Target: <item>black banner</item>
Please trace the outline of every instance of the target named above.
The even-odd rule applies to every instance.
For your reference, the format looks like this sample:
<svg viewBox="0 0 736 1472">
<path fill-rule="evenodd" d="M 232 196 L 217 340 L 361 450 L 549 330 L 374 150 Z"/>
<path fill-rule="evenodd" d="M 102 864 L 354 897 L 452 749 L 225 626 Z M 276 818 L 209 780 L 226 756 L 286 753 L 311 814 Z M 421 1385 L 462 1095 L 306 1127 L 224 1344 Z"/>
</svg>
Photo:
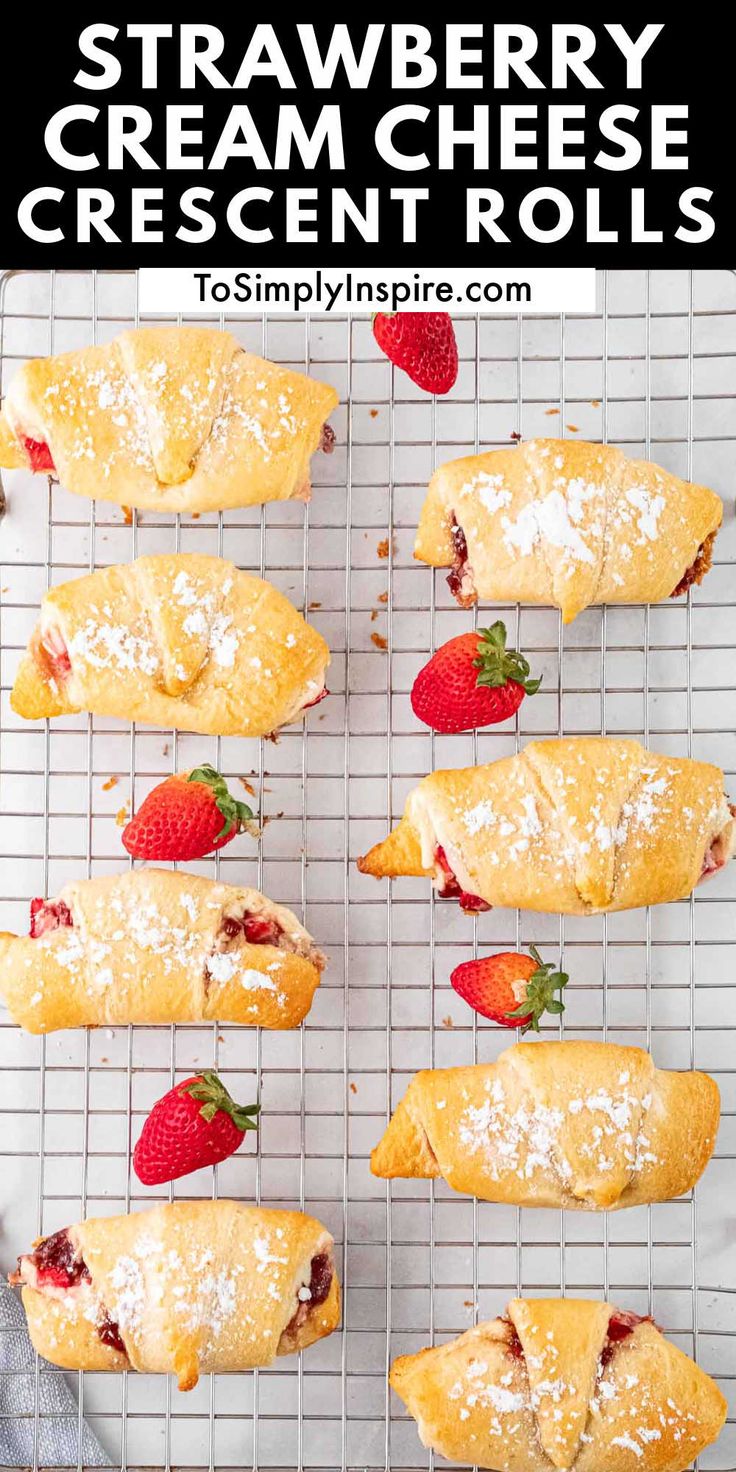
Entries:
<svg viewBox="0 0 736 1472">
<path fill-rule="evenodd" d="M 641 16 L 608 22 L 465 21 L 414 23 L 369 19 L 271 23 L 256 11 L 243 20 L 156 23 L 107 20 L 80 12 L 36 15 L 28 8 L 4 18 L 2 261 L 9 266 L 222 265 L 505 265 L 732 266 L 734 257 L 734 191 L 731 153 L 733 64 L 726 24 L 682 16 L 661 24 Z M 11 67 L 24 92 L 9 85 Z"/>
</svg>

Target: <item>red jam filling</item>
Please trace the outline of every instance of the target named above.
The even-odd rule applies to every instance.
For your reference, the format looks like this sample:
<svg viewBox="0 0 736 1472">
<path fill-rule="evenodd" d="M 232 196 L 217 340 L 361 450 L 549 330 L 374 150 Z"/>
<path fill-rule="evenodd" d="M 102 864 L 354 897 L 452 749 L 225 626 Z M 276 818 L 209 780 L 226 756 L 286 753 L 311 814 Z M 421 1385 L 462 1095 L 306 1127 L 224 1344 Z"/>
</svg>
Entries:
<svg viewBox="0 0 736 1472">
<path fill-rule="evenodd" d="M 705 853 L 700 877 L 701 881 L 723 868 L 727 862 L 720 836 L 712 840 Z M 736 819 L 736 806 L 728 805 L 732 817 Z"/>
<path fill-rule="evenodd" d="M 127 1358 L 127 1351 L 121 1336 L 118 1324 L 107 1315 L 97 1324 L 97 1332 L 103 1343 Z"/>
<path fill-rule="evenodd" d="M 317 705 L 327 697 L 330 693 L 326 685 L 319 694 L 312 700 L 304 704 L 303 709 L 309 709 Z"/>
<path fill-rule="evenodd" d="M 326 1253 L 316 1255 L 312 1260 L 309 1287 L 309 1298 L 299 1302 L 296 1310 L 286 1329 L 285 1334 L 295 1333 L 306 1320 L 313 1309 L 326 1301 L 330 1291 L 333 1275 L 333 1266 L 330 1256 Z"/>
<path fill-rule="evenodd" d="M 508 1326 L 508 1337 L 506 1343 L 507 1352 L 515 1359 L 524 1359 L 524 1353 L 522 1345 L 516 1330 L 510 1320 L 503 1318 L 502 1322 Z"/>
<path fill-rule="evenodd" d="M 451 532 L 455 553 L 454 562 L 446 580 L 449 588 L 454 597 L 458 598 L 461 593 L 463 579 L 468 559 L 468 552 L 466 539 L 463 530 L 453 519 Z"/>
<path fill-rule="evenodd" d="M 632 1311 L 617 1311 L 610 1316 L 607 1334 L 607 1342 L 601 1355 L 600 1367 L 603 1371 L 610 1362 L 619 1343 L 629 1337 L 638 1325 L 644 1323 L 651 1323 L 658 1328 L 651 1316 L 640 1316 Z M 510 1320 L 503 1318 L 502 1322 L 508 1327 L 508 1337 L 506 1343 L 507 1352 L 516 1359 L 524 1359 L 524 1352 L 520 1339 Z"/>
<path fill-rule="evenodd" d="M 49 447 L 45 442 L 37 441 L 27 436 L 23 436 L 23 444 L 33 472 L 55 472 L 55 467 Z"/>
<path fill-rule="evenodd" d="M 35 1284 L 38 1288 L 51 1287 L 67 1291 L 86 1281 L 92 1281 L 85 1261 L 76 1251 L 67 1229 L 63 1229 L 42 1241 L 28 1257 L 34 1266 L 36 1275 Z M 97 1332 L 102 1342 L 127 1357 L 127 1352 L 117 1323 L 106 1312 L 97 1324 Z M 19 1262 L 19 1277 L 22 1282 L 22 1258 Z"/>
<path fill-rule="evenodd" d="M 448 861 L 444 850 L 441 846 L 437 846 L 434 857 L 443 874 L 443 885 L 439 893 L 441 898 L 457 898 L 462 909 L 467 912 L 485 912 L 491 910 L 491 905 L 478 896 L 462 891 Z"/>
<path fill-rule="evenodd" d="M 625 1311 L 617 1310 L 608 1321 L 607 1340 L 600 1357 L 599 1373 L 604 1372 L 612 1360 L 617 1346 L 631 1335 L 636 1327 L 643 1323 L 651 1323 L 655 1328 L 659 1328 L 651 1316 L 641 1316 L 631 1311 Z"/>
<path fill-rule="evenodd" d="M 67 1230 L 63 1229 L 42 1241 L 29 1256 L 36 1270 L 38 1287 L 48 1285 L 64 1289 L 69 1289 L 84 1280 L 89 1280 L 90 1275 L 84 1260 L 78 1256 Z"/>
<path fill-rule="evenodd" d="M 234 939 L 242 935 L 249 944 L 278 945 L 282 930 L 277 921 L 271 917 L 265 915 L 246 912 L 242 917 L 224 917 L 221 928 L 228 939 Z"/>
<path fill-rule="evenodd" d="M 65 927 L 72 927 L 74 923 L 70 908 L 62 901 L 48 901 L 37 897 L 31 900 L 30 909 L 30 938 L 38 938 L 44 934 Z"/>
<path fill-rule="evenodd" d="M 607 1331 L 609 1343 L 616 1343 L 630 1336 L 636 1327 L 642 1323 L 655 1323 L 651 1316 L 642 1316 L 630 1311 L 617 1310 L 610 1318 Z"/>
<path fill-rule="evenodd" d="M 318 1305 L 326 1301 L 330 1291 L 333 1274 L 332 1262 L 328 1254 L 319 1254 L 312 1259 L 311 1268 L 311 1274 L 309 1288 L 311 1296 L 309 1302 L 312 1306 Z"/>
<path fill-rule="evenodd" d="M 71 660 L 66 646 L 60 635 L 55 630 L 48 630 L 35 646 L 36 657 L 44 670 L 47 678 L 52 678 L 61 683 L 71 672 Z"/>
</svg>

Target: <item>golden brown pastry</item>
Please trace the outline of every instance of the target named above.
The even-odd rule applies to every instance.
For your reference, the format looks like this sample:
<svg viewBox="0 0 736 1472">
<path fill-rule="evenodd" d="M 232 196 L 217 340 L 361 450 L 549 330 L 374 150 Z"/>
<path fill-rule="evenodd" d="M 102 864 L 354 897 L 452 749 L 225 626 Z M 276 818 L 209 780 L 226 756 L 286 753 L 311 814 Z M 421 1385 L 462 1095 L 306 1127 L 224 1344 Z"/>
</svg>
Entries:
<svg viewBox="0 0 736 1472">
<path fill-rule="evenodd" d="M 378 876 L 428 875 L 443 896 L 458 896 L 464 909 L 483 909 L 493 905 L 564 914 L 584 914 L 627 909 L 679 899 L 727 862 L 736 848 L 736 821 L 725 797 L 722 771 L 705 763 L 648 752 L 635 740 L 602 737 L 567 738 L 529 743 L 522 752 L 487 765 L 430 774 L 408 795 L 403 818 L 391 834 L 357 862 L 360 871 Z"/>
<path fill-rule="evenodd" d="M 418 528 L 414 556 L 431 566 L 452 568 L 447 581 L 461 606 L 470 606 L 478 599 L 558 606 L 566 624 L 590 604 L 653 603 L 684 592 L 693 582 L 699 583 L 710 567 L 713 542 L 722 519 L 722 501 L 711 489 L 684 481 L 648 461 L 631 460 L 615 447 L 579 441 L 543 439 L 526 441 L 515 448 L 462 458 L 439 467 L 432 477 Z"/>
<path fill-rule="evenodd" d="M 667 1200 L 690 1190 L 701 1175 L 713 1152 L 719 1123 L 720 1097 L 716 1083 L 705 1073 L 659 1070 L 645 1050 L 608 1043 L 577 1041 L 520 1043 L 504 1051 L 495 1063 L 419 1071 L 411 1081 L 370 1161 L 376 1177 L 444 1178 L 453 1189 L 485 1200 L 527 1206 L 607 1210 Z"/>
<path fill-rule="evenodd" d="M 309 461 L 320 445 L 330 450 L 335 437 L 324 422 L 339 401 L 335 390 L 308 377 L 244 352 L 231 332 L 199 327 L 146 327 L 124 332 L 107 344 L 27 362 L 11 381 L 0 415 L 0 466 L 55 472 L 68 491 L 133 507 L 159 511 L 193 513 L 310 496 Z"/>
<path fill-rule="evenodd" d="M 242 571 L 223 559 L 195 554 L 144 556 L 129 564 L 111 566 L 51 589 L 42 600 L 40 615 L 14 683 L 10 702 L 17 713 L 29 720 L 87 710 L 96 714 L 205 734 L 259 736 L 302 718 L 308 708 L 323 698 L 330 651 L 321 635 L 309 626 L 285 596 L 267 582 Z"/>
<path fill-rule="evenodd" d="M 246 1370 L 269 1365 L 277 1356 L 298 1351 L 334 1331 L 340 1315 L 340 1289 L 332 1257 L 333 1238 L 317 1220 L 298 1212 L 251 1207 L 227 1200 L 169 1203 L 130 1215 L 87 1220 L 40 1241 L 32 1252 L 21 1258 L 12 1282 L 20 1282 L 31 1341 L 39 1354 L 65 1369 L 116 1370 L 129 1368 L 150 1373 L 176 1374 L 181 1390 L 194 1388 L 201 1373 Z"/>
<path fill-rule="evenodd" d="M 604 1303 L 566 1299 L 513 1299 L 505 1317 L 477 1325 L 453 1341 L 394 1361 L 390 1383 L 416 1421 L 422 1443 L 450 1460 L 505 1472 L 549 1472 L 550 1467 L 592 1472 L 682 1472 L 717 1437 L 726 1419 L 727 1403 L 714 1381 L 668 1340 L 652 1322 Z"/>
<path fill-rule="evenodd" d="M 254 891 L 179 871 L 146 868 L 67 884 L 54 900 L 33 899 L 29 936 L 0 933 L 0 991 L 15 1022 L 34 1034 L 64 1028 L 135 1023 L 169 1023 L 214 1020 L 283 1029 L 297 1026 L 309 1011 L 325 960 L 292 912 Z"/>
</svg>

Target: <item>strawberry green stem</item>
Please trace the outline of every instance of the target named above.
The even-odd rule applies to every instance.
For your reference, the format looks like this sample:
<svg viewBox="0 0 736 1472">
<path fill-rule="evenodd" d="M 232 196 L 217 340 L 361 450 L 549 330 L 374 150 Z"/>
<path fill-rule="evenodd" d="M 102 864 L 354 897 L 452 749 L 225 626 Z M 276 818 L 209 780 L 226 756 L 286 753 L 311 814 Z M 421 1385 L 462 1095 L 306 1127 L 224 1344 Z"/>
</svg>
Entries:
<svg viewBox="0 0 736 1472">
<path fill-rule="evenodd" d="M 257 1117 L 261 1106 L 257 1103 L 244 1106 L 236 1104 L 218 1075 L 211 1071 L 207 1071 L 198 1078 L 184 1085 L 182 1089 L 203 1105 L 198 1113 L 209 1123 L 219 1111 L 228 1115 L 240 1131 L 244 1132 L 257 1129 Z"/>
</svg>

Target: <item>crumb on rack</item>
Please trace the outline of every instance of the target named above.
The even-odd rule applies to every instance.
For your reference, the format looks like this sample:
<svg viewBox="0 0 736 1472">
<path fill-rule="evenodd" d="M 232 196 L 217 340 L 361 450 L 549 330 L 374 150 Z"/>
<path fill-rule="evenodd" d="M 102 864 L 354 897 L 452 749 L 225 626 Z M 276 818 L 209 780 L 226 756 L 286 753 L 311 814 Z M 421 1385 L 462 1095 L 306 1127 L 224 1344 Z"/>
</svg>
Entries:
<svg viewBox="0 0 736 1472">
<path fill-rule="evenodd" d="M 122 510 L 124 523 L 129 526 L 132 525 L 133 517 L 132 507 L 126 505 L 122 505 Z"/>
<path fill-rule="evenodd" d="M 573 433 L 579 432 L 579 426 L 571 423 L 567 423 L 566 426 L 567 430 Z"/>
<path fill-rule="evenodd" d="M 375 631 L 371 633 L 371 641 L 375 647 L 382 651 L 388 650 L 388 641 L 384 636 Z"/>
<path fill-rule="evenodd" d="M 120 779 L 117 775 L 113 774 L 102 784 L 102 791 L 109 791 L 117 785 Z"/>
<path fill-rule="evenodd" d="M 351 1081 L 350 1084 L 350 1091 L 355 1095 L 359 1092 L 356 1084 Z"/>
<path fill-rule="evenodd" d="M 600 408 L 600 400 L 596 399 L 592 399 L 590 402 L 591 406 L 595 409 Z"/>
<path fill-rule="evenodd" d="M 510 434 L 510 438 L 515 441 L 521 441 L 522 437 L 521 433 L 518 431 L 512 431 Z"/>
<path fill-rule="evenodd" d="M 378 595 L 378 602 L 384 604 L 388 604 L 388 590 L 386 590 Z"/>
<path fill-rule="evenodd" d="M 559 408 L 551 407 L 545 410 L 545 415 L 550 416 L 554 416 L 559 415 L 560 411 Z"/>
<path fill-rule="evenodd" d="M 387 537 L 380 540 L 377 546 L 377 555 L 382 559 L 387 559 L 389 556 L 389 549 L 394 556 L 396 552 L 396 542 L 395 537 L 391 539 L 391 543 L 389 545 L 389 538 Z"/>
<path fill-rule="evenodd" d="M 322 608 L 322 603 L 316 600 L 312 600 L 308 606 L 309 610 L 316 610 Z"/>
<path fill-rule="evenodd" d="M 451 1016 L 449 1015 L 442 1019 L 444 1027 L 449 1028 L 454 1028 L 454 1022 Z"/>
<path fill-rule="evenodd" d="M 118 827 L 123 827 L 127 823 L 130 813 L 130 804 L 127 803 L 117 811 L 115 820 Z"/>
<path fill-rule="evenodd" d="M 372 609 L 370 615 L 370 621 L 375 622 L 378 617 L 378 609 Z"/>
<path fill-rule="evenodd" d="M 238 780 L 249 795 L 254 796 L 256 795 L 256 789 L 250 781 L 241 775 Z"/>
<path fill-rule="evenodd" d="M 370 414 L 370 417 L 375 419 L 378 415 L 379 411 L 376 407 L 369 410 Z"/>
</svg>

